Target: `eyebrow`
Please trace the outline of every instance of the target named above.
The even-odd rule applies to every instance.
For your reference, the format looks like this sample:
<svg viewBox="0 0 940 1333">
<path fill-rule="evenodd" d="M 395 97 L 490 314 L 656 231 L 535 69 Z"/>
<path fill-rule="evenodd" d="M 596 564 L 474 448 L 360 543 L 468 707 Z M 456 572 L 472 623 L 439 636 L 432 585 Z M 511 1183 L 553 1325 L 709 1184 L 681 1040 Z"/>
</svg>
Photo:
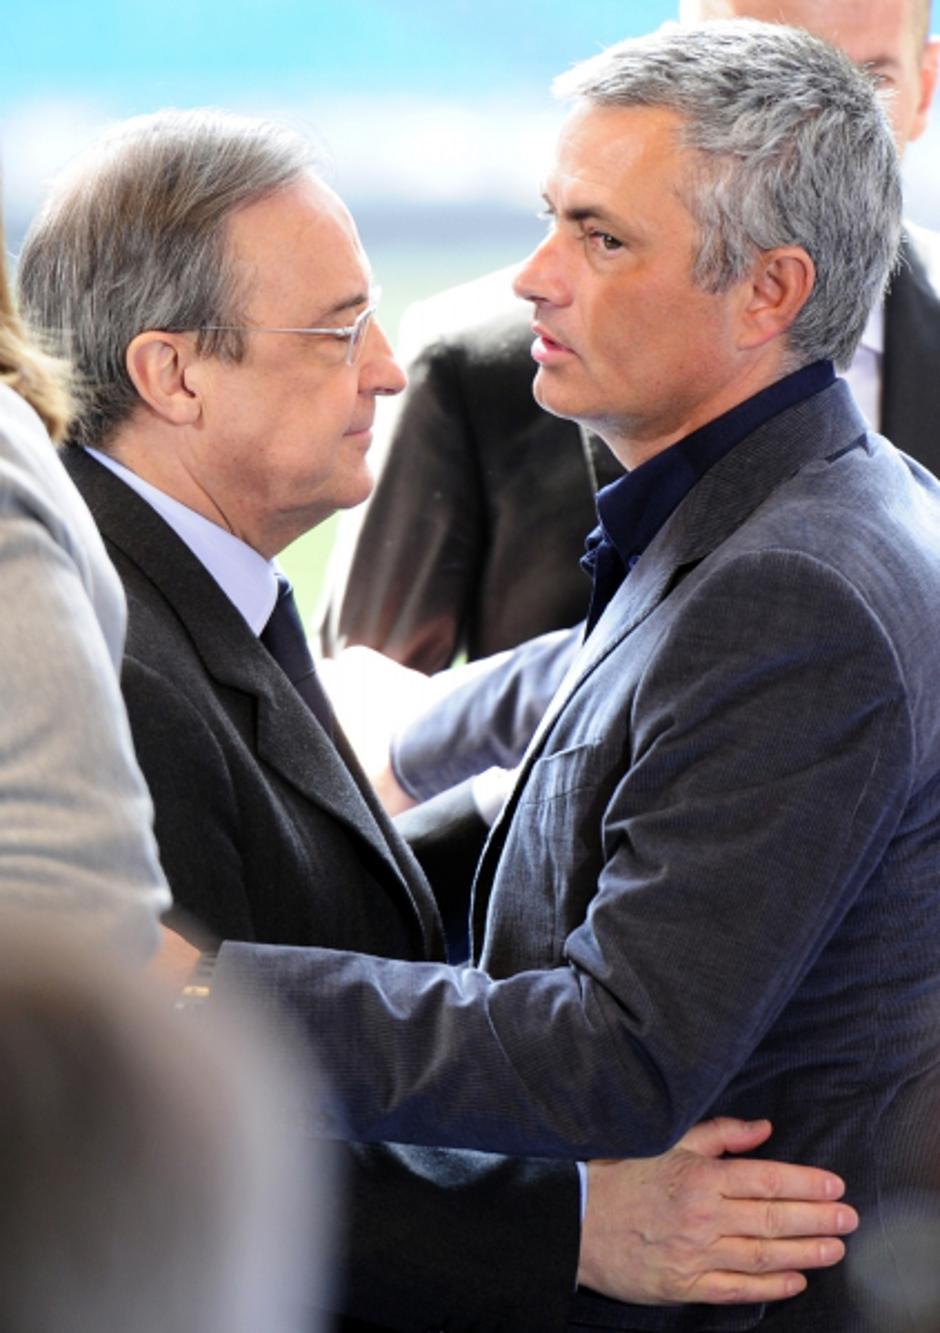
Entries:
<svg viewBox="0 0 940 1333">
<path fill-rule="evenodd" d="M 329 319 L 334 316 L 344 314 L 353 310 L 358 306 L 365 306 L 371 298 L 371 292 L 367 290 L 341 300 L 337 302 L 316 319 L 318 323 Z"/>
<path fill-rule="evenodd" d="M 553 215 L 560 217 L 567 223 L 598 223 L 603 227 L 608 228 L 622 240 L 637 239 L 642 233 L 620 213 L 613 213 L 601 204 L 577 204 L 572 208 L 557 209 L 547 195 L 542 195 L 546 207 Z"/>
<path fill-rule="evenodd" d="M 885 70 L 896 71 L 902 67 L 902 62 L 893 55 L 884 54 L 884 55 L 875 56 L 858 63 L 861 70 L 871 71 Z"/>
<path fill-rule="evenodd" d="M 612 226 L 616 230 L 625 230 L 626 226 L 624 221 L 601 207 L 593 206 L 580 206 L 563 210 L 563 215 L 568 221 L 579 222 L 590 220 L 595 220 L 601 223 Z"/>
<path fill-rule="evenodd" d="M 545 205 L 551 212 L 567 221 L 578 223 L 590 220 L 594 220 L 620 233 L 627 233 L 632 230 L 625 219 L 598 205 L 582 205 L 563 209 L 559 212 L 547 193 L 542 192 L 542 198 Z"/>
</svg>

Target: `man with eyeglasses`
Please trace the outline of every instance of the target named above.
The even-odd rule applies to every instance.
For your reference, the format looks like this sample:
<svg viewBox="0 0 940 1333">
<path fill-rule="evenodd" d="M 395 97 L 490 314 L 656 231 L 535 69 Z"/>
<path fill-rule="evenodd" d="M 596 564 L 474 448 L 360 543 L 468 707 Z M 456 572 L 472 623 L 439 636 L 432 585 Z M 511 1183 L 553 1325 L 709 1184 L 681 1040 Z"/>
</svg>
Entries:
<svg viewBox="0 0 940 1333">
<path fill-rule="evenodd" d="M 352 220 L 335 195 L 312 175 L 310 146 L 273 126 L 212 113 L 165 113 L 122 126 L 60 185 L 28 235 L 18 274 L 28 316 L 75 362 L 85 393 L 67 452 L 69 469 L 93 512 L 128 593 L 130 627 L 122 677 L 137 753 L 155 801 L 157 839 L 183 931 L 230 940 L 353 948 L 402 960 L 442 957 L 441 926 L 427 884 L 369 788 L 325 704 L 287 585 L 271 560 L 287 543 L 334 511 L 362 501 L 372 485 L 366 461 L 376 397 L 400 391 L 405 380 L 373 315 L 377 295 Z M 564 1327 L 579 1265 L 588 1263 L 594 1286 L 619 1299 L 729 1302 L 790 1296 L 806 1283 L 799 1270 L 837 1262 L 856 1215 L 838 1200 L 842 1183 L 825 1171 L 717 1158 L 762 1144 L 770 1126 L 724 1121 L 695 1128 L 675 1151 L 653 1160 L 600 1165 L 586 1203 L 592 1241 L 581 1243 L 579 1173 L 573 1164 L 389 1145 L 348 1149 L 349 1214 L 335 1242 L 351 1327 L 490 1329 L 545 1333 Z"/>
</svg>

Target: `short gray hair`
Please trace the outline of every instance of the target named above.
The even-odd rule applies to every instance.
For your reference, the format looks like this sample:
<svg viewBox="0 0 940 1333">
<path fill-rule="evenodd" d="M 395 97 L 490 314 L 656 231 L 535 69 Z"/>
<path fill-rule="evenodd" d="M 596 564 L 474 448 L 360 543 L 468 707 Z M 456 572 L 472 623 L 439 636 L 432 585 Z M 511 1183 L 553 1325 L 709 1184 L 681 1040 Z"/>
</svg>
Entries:
<svg viewBox="0 0 940 1333">
<path fill-rule="evenodd" d="M 126 370 L 125 353 L 132 339 L 145 329 L 194 330 L 209 324 L 241 323 L 237 307 L 247 293 L 226 252 L 227 221 L 235 211 L 289 185 L 315 167 L 312 146 L 301 136 L 268 122 L 203 108 L 190 111 L 168 110 L 122 123 L 76 163 L 55 189 L 27 236 L 19 263 L 18 279 L 23 313 L 40 336 L 74 364 L 80 405 L 69 435 L 102 447 L 135 410 L 140 401 Z M 245 352 L 241 333 L 200 333 L 198 351 L 238 361 Z"/>
<path fill-rule="evenodd" d="M 817 267 L 814 289 L 788 333 L 788 366 L 792 368 L 826 357 L 841 368 L 849 365 L 869 314 L 894 267 L 900 237 L 901 193 L 897 154 L 889 124 L 871 79 L 838 50 L 803 31 L 737 18 L 685 27 L 670 24 L 647 37 L 625 41 L 578 65 L 554 82 L 556 94 L 606 106 L 652 106 L 672 110 L 683 118 L 679 140 L 698 160 L 682 198 L 699 227 L 700 243 L 692 277 L 702 289 L 718 293 L 743 278 L 758 252 L 785 246 L 803 246 Z"/>
</svg>

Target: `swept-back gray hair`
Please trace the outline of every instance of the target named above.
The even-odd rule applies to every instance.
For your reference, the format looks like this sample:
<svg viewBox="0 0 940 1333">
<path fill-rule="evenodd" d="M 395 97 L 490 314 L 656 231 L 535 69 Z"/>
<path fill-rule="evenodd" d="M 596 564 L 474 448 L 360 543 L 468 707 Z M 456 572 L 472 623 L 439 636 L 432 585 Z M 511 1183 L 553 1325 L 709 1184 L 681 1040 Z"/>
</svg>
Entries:
<svg viewBox="0 0 940 1333">
<path fill-rule="evenodd" d="M 850 362 L 872 307 L 880 295 L 895 262 L 900 235 L 901 193 L 897 155 L 889 124 L 870 78 L 840 52 L 803 31 L 749 20 L 727 20 L 686 27 L 670 25 L 647 37 L 625 41 L 574 67 L 555 82 L 555 93 L 607 106 L 650 106 L 670 109 L 682 116 L 680 142 L 695 153 L 695 165 L 683 189 L 683 201 L 698 224 L 700 243 L 692 277 L 701 288 L 717 293 L 744 277 L 758 252 L 786 246 L 803 246 L 816 266 L 816 281 L 810 296 L 788 333 L 789 368 L 827 357 L 843 368 Z"/>
<path fill-rule="evenodd" d="M 122 123 L 77 162 L 57 186 L 27 235 L 18 270 L 21 307 L 32 328 L 75 366 L 79 407 L 69 435 L 91 445 L 104 446 L 140 403 L 126 369 L 125 353 L 134 336 L 147 329 L 196 330 L 207 324 L 241 323 L 238 307 L 246 292 L 226 252 L 227 219 L 236 210 L 294 182 L 315 165 L 312 146 L 300 136 L 267 122 L 206 109 L 187 111 L 168 110 Z M 239 360 L 244 353 L 244 339 L 239 333 L 200 333 L 199 352 Z"/>
</svg>

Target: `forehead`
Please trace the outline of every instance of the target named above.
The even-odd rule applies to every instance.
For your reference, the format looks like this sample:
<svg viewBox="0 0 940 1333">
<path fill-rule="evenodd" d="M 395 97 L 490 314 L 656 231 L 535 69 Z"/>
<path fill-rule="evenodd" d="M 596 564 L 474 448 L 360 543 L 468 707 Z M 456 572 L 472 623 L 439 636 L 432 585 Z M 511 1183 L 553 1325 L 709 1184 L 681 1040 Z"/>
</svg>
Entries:
<svg viewBox="0 0 940 1333">
<path fill-rule="evenodd" d="M 236 211 L 228 221 L 226 247 L 256 296 L 267 305 L 282 299 L 309 306 L 314 299 L 323 310 L 356 294 L 369 284 L 368 264 L 354 223 L 344 204 L 332 190 L 312 176 L 306 176 Z"/>
<path fill-rule="evenodd" d="M 562 126 L 549 186 L 571 196 L 564 206 L 579 207 L 588 202 L 588 196 L 598 196 L 608 204 L 626 206 L 640 194 L 674 193 L 688 169 L 687 155 L 678 143 L 682 119 L 676 112 L 656 107 L 611 107 L 583 102 L 575 106 Z"/>
<path fill-rule="evenodd" d="M 681 9 L 683 18 L 690 21 L 718 18 L 740 17 L 787 24 L 802 28 L 840 48 L 859 64 L 894 56 L 915 54 L 922 24 L 922 0 L 684 0 Z"/>
</svg>

